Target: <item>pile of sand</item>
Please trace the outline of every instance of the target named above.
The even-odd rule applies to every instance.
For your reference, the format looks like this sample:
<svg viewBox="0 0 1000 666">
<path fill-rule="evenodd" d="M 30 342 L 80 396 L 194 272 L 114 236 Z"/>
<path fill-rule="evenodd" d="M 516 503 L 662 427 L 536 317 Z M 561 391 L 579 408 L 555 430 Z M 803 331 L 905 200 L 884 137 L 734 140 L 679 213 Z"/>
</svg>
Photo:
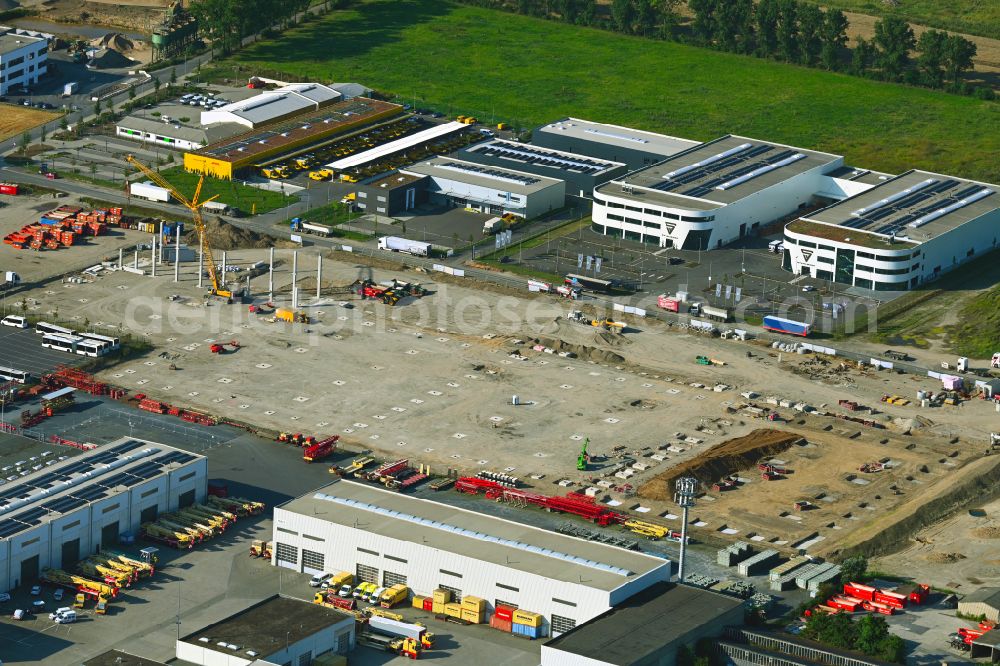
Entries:
<svg viewBox="0 0 1000 666">
<path fill-rule="evenodd" d="M 967 558 L 966 556 L 960 553 L 935 552 L 930 554 L 925 558 L 930 562 L 940 564 L 953 563 Z"/>
<path fill-rule="evenodd" d="M 986 526 L 974 529 L 972 532 L 973 536 L 984 539 L 996 539 L 1000 538 L 1000 526 L 994 526 Z"/>
<path fill-rule="evenodd" d="M 100 38 L 91 40 L 90 44 L 95 47 L 99 48 L 112 49 L 122 53 L 134 50 L 135 46 L 134 42 L 128 37 L 120 33 L 116 33 L 112 32 L 107 34 Z"/>
<path fill-rule="evenodd" d="M 204 221 L 210 246 L 214 250 L 265 249 L 270 247 L 283 248 L 289 248 L 298 247 L 298 245 L 287 240 L 281 240 L 269 235 L 238 227 L 237 227 L 217 217 Z M 189 227 L 187 232 L 183 235 L 184 242 L 192 246 L 198 246 L 199 240 L 197 232 Z"/>
<path fill-rule="evenodd" d="M 683 476 L 694 476 L 705 486 L 733 473 L 750 468 L 763 458 L 771 457 L 784 451 L 804 439 L 798 435 L 784 431 L 769 429 L 758 429 L 745 436 L 725 441 L 707 450 L 700 455 L 668 470 L 640 486 L 637 494 L 643 498 L 655 500 L 672 500 L 675 480 Z"/>
</svg>

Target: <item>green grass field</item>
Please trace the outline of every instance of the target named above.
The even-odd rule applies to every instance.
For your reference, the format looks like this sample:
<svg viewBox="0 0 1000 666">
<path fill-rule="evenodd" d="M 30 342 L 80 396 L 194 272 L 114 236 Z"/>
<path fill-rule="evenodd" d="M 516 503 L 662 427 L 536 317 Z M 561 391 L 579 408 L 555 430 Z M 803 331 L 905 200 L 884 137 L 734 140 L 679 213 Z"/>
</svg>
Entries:
<svg viewBox="0 0 1000 666">
<path fill-rule="evenodd" d="M 805 0 L 814 4 L 877 16 L 895 15 L 917 24 L 954 31 L 1000 39 L 1000 4 L 994 0 L 904 0 L 898 8 L 892 8 L 881 0 Z"/>
<path fill-rule="evenodd" d="M 696 139 L 710 139 L 731 132 L 845 155 L 849 163 L 896 173 L 914 167 L 999 182 L 1000 166 L 995 158 L 1000 151 L 1000 104 L 706 50 L 679 44 L 654 41 L 432 0 L 367 0 L 351 10 L 336 12 L 288 33 L 278 40 L 260 42 L 239 54 L 240 65 L 326 81 L 358 81 L 407 100 L 452 114 L 471 113 L 486 122 L 505 121 L 527 129 L 569 115 Z"/>
<path fill-rule="evenodd" d="M 217 200 L 248 214 L 254 212 L 258 214 L 277 209 L 298 201 L 298 196 L 287 196 L 280 193 L 247 186 L 235 181 L 228 181 L 206 177 L 201 194 L 201 201 L 218 194 Z M 186 197 L 192 197 L 200 175 L 186 172 L 180 165 L 159 171 L 161 175 Z"/>
</svg>

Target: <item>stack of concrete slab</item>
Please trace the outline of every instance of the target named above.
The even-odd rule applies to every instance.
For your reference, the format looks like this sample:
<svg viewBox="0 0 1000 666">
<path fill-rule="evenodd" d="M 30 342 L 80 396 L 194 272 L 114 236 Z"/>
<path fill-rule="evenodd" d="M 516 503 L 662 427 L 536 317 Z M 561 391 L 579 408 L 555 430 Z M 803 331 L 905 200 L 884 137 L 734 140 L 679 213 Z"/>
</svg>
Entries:
<svg viewBox="0 0 1000 666">
<path fill-rule="evenodd" d="M 795 579 L 796 586 L 801 589 L 807 589 L 809 580 L 828 571 L 837 565 L 830 563 L 819 563 L 804 567 L 797 572 L 798 574 Z"/>
<path fill-rule="evenodd" d="M 770 569 L 780 558 L 778 551 L 772 549 L 768 549 L 743 561 L 738 564 L 738 571 L 740 575 L 747 576 L 757 575 Z"/>
<path fill-rule="evenodd" d="M 797 571 L 811 562 L 810 558 L 803 556 L 798 556 L 772 569 L 769 574 L 770 589 L 773 591 L 783 591 L 795 586 L 794 582 L 797 575 Z"/>
<path fill-rule="evenodd" d="M 811 592 L 818 591 L 819 587 L 825 583 L 833 581 L 840 576 L 841 571 L 841 567 L 836 565 L 831 568 L 809 579 L 807 585 L 807 589 Z"/>
<path fill-rule="evenodd" d="M 734 566 L 753 554 L 753 549 L 748 543 L 740 541 L 735 543 L 724 549 L 720 549 L 717 553 L 717 564 L 728 567 Z"/>
</svg>

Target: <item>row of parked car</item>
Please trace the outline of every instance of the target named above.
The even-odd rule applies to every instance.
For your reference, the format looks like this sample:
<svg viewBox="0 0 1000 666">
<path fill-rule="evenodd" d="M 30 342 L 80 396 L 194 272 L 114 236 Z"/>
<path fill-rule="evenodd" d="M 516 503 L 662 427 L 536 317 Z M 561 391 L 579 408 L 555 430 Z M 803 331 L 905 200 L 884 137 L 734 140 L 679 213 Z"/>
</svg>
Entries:
<svg viewBox="0 0 1000 666">
<path fill-rule="evenodd" d="M 184 95 L 180 98 L 180 104 L 194 106 L 201 106 L 210 109 L 220 107 L 230 103 L 227 100 L 198 94 L 189 93 Z"/>
<path fill-rule="evenodd" d="M 353 598 L 362 601 L 375 604 L 379 603 L 385 592 L 390 589 L 384 586 L 380 586 L 374 583 L 362 582 L 356 586 L 352 584 L 353 576 L 347 573 L 340 574 L 326 574 L 314 576 L 310 581 L 310 586 L 319 587 L 324 590 L 336 589 L 337 595 L 342 598 Z"/>
</svg>

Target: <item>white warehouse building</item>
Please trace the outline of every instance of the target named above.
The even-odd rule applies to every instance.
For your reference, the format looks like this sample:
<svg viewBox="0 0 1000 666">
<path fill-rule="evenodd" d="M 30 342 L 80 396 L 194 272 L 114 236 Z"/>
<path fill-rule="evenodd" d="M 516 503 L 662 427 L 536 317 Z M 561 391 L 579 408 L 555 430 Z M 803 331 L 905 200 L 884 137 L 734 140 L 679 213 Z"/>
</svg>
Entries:
<svg viewBox="0 0 1000 666">
<path fill-rule="evenodd" d="M 794 273 L 876 291 L 904 291 L 932 280 L 970 260 L 996 248 L 1000 237 L 1000 198 L 997 186 L 918 170 L 912 170 L 893 178 L 887 178 L 874 187 L 796 220 L 786 226 L 784 234 L 784 268 Z"/>
<path fill-rule="evenodd" d="M 509 213 L 528 220 L 561 207 L 565 204 L 566 183 L 562 180 L 506 168 L 486 166 L 448 157 L 436 157 L 399 170 L 403 174 L 429 177 L 428 194 L 433 202 L 465 207 L 487 214 L 498 215 Z"/>
<path fill-rule="evenodd" d="M 274 564 L 306 573 L 349 571 L 362 581 L 385 585 L 404 583 L 416 594 L 429 596 L 435 589 L 450 589 L 454 597 L 473 595 L 487 600 L 490 613 L 498 603 L 539 613 L 545 617 L 548 632 L 556 636 L 601 614 L 657 582 L 671 579 L 672 562 L 653 556 L 564 535 L 429 500 L 420 499 L 350 481 L 340 481 L 274 508 Z"/>
<path fill-rule="evenodd" d="M 28 88 L 37 83 L 40 77 L 47 72 L 49 38 L 42 33 L 28 34 L 24 31 L 5 26 L 0 26 L 0 95 L 8 95 L 13 88 Z"/>
<path fill-rule="evenodd" d="M 67 568 L 104 546 L 117 543 L 121 534 L 138 532 L 141 523 L 154 520 L 158 514 L 203 501 L 207 492 L 207 460 L 203 457 L 160 444 L 132 438 L 123 439 L 41 469 L 0 488 L 0 589 L 5 590 L 36 582 L 41 571 L 50 568 Z"/>
<path fill-rule="evenodd" d="M 759 228 L 788 216 L 811 203 L 817 195 L 844 196 L 834 184 L 832 174 L 844 165 L 840 156 L 730 135 L 681 151 L 659 163 L 597 187 L 594 191 L 593 228 L 596 232 L 656 245 L 691 250 L 710 250 L 752 234 Z"/>
</svg>

